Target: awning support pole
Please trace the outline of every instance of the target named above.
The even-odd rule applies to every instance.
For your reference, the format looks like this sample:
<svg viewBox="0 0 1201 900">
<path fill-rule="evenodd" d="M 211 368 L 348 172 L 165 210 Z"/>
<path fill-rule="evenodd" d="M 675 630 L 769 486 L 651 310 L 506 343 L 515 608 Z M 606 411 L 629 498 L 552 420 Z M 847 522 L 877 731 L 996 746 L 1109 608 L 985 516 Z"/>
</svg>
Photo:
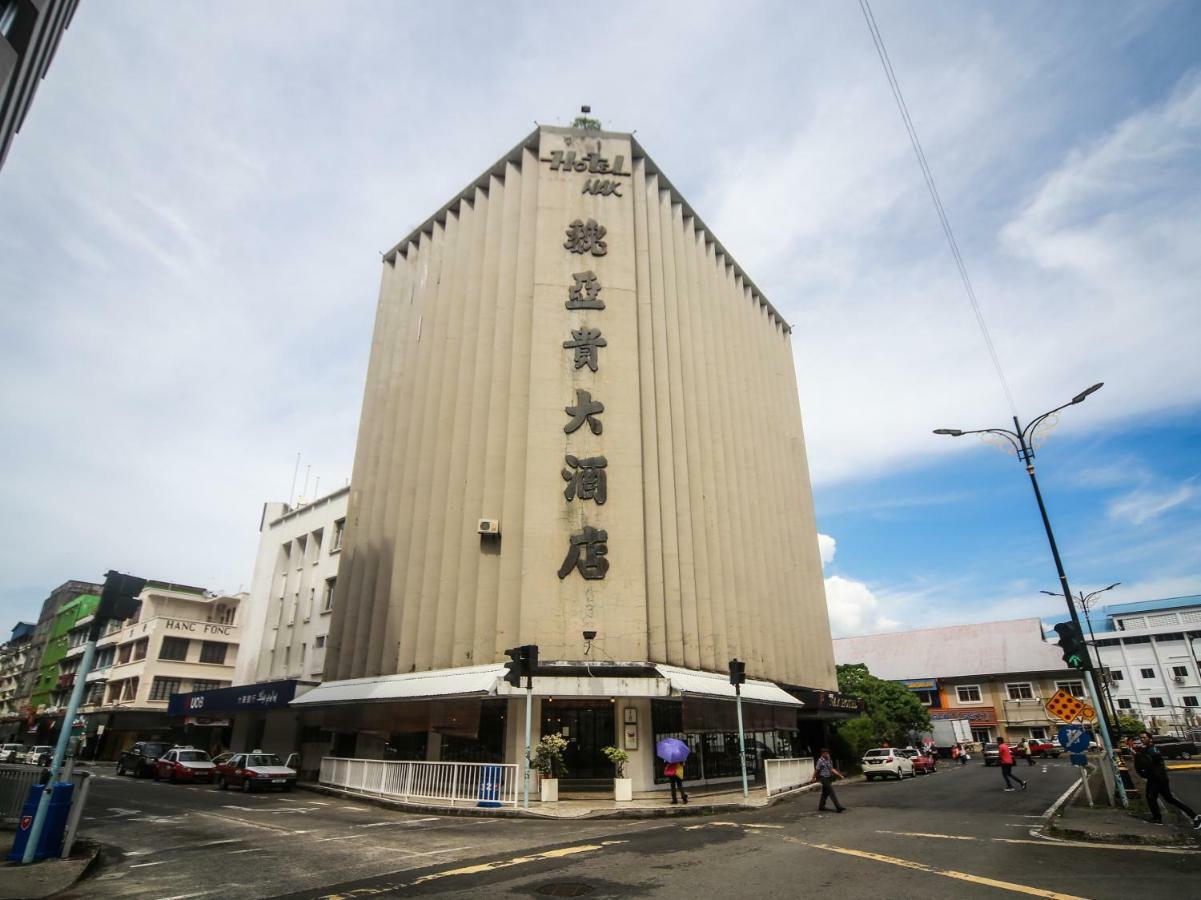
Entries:
<svg viewBox="0 0 1201 900">
<path fill-rule="evenodd" d="M 741 704 L 741 688 L 740 684 L 735 684 L 739 742 L 742 786 L 742 791 L 745 799 L 749 796 L 746 766 L 746 761 L 743 720 Z"/>
</svg>

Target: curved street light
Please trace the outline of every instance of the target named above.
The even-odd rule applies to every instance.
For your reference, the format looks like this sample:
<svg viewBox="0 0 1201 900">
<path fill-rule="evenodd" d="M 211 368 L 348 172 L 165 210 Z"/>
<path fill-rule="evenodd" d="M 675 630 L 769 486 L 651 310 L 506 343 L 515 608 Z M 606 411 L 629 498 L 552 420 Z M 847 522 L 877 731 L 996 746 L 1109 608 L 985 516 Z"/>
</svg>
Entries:
<svg viewBox="0 0 1201 900">
<path fill-rule="evenodd" d="M 999 436 L 1010 444 L 1025 467 L 1030 479 L 1047 536 L 1070 617 L 1078 633 L 1082 636 L 1081 624 L 1035 474 L 1034 434 L 1038 427 L 1049 417 L 1070 406 L 1081 403 L 1104 385 L 1100 381 L 1077 394 L 1067 403 L 1041 414 L 1023 428 L 1017 416 L 1013 416 L 1013 430 L 1005 428 L 991 428 L 968 430 L 945 428 L 935 429 L 933 434 L 956 437 L 972 434 L 986 434 Z M 1102 740 L 1113 775 L 1120 804 L 1124 807 L 1129 806 L 1125 790 L 1113 759 L 1113 747 L 1110 735 L 1110 725 L 1104 704 L 1099 704 L 1101 708 L 1099 723 Z M 1101 698 L 1096 685 L 1091 654 L 1086 653 L 1084 671 L 1090 695 L 1094 698 Z"/>
</svg>

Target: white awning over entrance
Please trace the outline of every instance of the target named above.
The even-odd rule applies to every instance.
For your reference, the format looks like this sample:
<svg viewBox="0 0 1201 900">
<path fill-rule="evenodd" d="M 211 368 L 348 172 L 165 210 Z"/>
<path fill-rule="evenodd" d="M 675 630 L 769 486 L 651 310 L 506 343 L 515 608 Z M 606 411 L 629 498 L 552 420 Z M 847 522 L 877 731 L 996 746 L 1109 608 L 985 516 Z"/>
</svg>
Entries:
<svg viewBox="0 0 1201 900">
<path fill-rule="evenodd" d="M 362 703 L 426 699 L 485 696 L 495 694 L 497 681 L 504 673 L 504 663 L 402 674 L 369 678 L 324 682 L 290 703 L 294 707 L 310 707 Z"/>
<path fill-rule="evenodd" d="M 735 689 L 725 674 L 705 672 L 661 664 L 655 664 L 655 668 L 663 678 L 668 680 L 673 691 L 681 694 L 732 700 L 736 697 Z M 742 697 L 748 701 L 800 708 L 806 704 L 785 691 L 774 683 L 749 679 L 742 686 Z"/>
</svg>

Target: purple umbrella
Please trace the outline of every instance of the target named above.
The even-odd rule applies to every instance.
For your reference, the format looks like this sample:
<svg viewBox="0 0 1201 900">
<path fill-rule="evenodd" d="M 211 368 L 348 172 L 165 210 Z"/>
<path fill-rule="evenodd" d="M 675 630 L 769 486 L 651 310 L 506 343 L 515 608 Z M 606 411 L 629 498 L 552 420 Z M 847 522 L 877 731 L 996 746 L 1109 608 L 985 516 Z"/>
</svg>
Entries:
<svg viewBox="0 0 1201 900">
<path fill-rule="evenodd" d="M 682 741 L 672 738 L 663 738 L 656 744 L 656 755 L 667 763 L 683 763 L 690 754 L 690 748 Z"/>
</svg>

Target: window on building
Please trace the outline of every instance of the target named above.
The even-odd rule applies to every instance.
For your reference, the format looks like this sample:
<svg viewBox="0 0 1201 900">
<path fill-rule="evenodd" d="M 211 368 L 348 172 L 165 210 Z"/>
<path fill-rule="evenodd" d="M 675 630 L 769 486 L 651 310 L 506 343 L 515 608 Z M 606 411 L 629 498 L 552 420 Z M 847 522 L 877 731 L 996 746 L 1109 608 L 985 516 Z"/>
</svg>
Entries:
<svg viewBox="0 0 1201 900">
<path fill-rule="evenodd" d="M 1048 738 L 1048 729 L 1045 727 L 1036 727 L 1038 726 L 1029 728 L 1031 738 L 1040 741 L 1046 741 Z"/>
<path fill-rule="evenodd" d="M 1117 646 L 1121 644 L 1121 639 L 1117 638 L 1111 638 L 1107 639 L 1102 639 L 1095 641 L 1095 646 L 1099 647 L 1110 646 Z"/>
<path fill-rule="evenodd" d="M 151 691 L 149 699 L 152 701 L 166 701 L 170 699 L 171 694 L 180 692 L 182 681 L 178 678 L 155 677 L 152 683 Z"/>
<path fill-rule="evenodd" d="M 309 622 L 315 603 L 315 587 L 311 587 L 310 590 L 305 612 L 303 619 L 304 622 Z"/>
<path fill-rule="evenodd" d="M 332 612 L 337 576 L 325 579 L 322 603 L 322 612 Z"/>
<path fill-rule="evenodd" d="M 216 689 L 220 686 L 220 682 L 216 680 L 209 680 L 193 679 L 191 691 L 196 692 L 207 691 Z"/>
<path fill-rule="evenodd" d="M 284 655 L 283 664 L 286 672 L 290 664 L 290 645 L 284 647 Z"/>
<path fill-rule="evenodd" d="M 326 643 L 326 635 L 320 635 L 315 638 L 314 645 L 315 649 L 321 649 L 325 647 Z"/>
<path fill-rule="evenodd" d="M 132 649 L 133 649 L 132 644 L 124 644 L 119 649 L 118 664 L 126 664 L 131 661 Z"/>
<path fill-rule="evenodd" d="M 1164 708 L 1165 704 L 1163 698 L 1157 697 L 1149 697 L 1149 703 L 1152 708 Z"/>
<path fill-rule="evenodd" d="M 1129 637 L 1123 638 L 1123 644 L 1128 645 L 1145 644 L 1150 643 L 1150 636 L 1133 636 Z"/>
<path fill-rule="evenodd" d="M 976 703 L 981 702 L 981 693 L 978 685 L 962 685 L 956 687 L 957 696 L 960 703 Z"/>
<path fill-rule="evenodd" d="M 1157 642 L 1184 641 L 1184 634 L 1179 632 L 1174 633 L 1167 633 L 1155 635 L 1153 639 Z"/>
<path fill-rule="evenodd" d="M 307 643 L 302 643 L 300 653 L 299 659 L 299 663 L 302 667 L 306 659 L 307 648 Z"/>
<path fill-rule="evenodd" d="M 312 560 L 315 565 L 318 562 L 323 539 L 323 529 L 317 529 L 310 534 L 310 544 L 312 548 Z"/>
<path fill-rule="evenodd" d="M 186 661 L 190 640 L 182 638 L 167 637 L 163 639 L 159 657 L 160 660 L 181 661 Z"/>
<path fill-rule="evenodd" d="M 1122 710 L 1130 710 L 1132 707 L 1131 701 L 1129 699 L 1119 698 L 1116 701 L 1118 708 Z"/>
<path fill-rule="evenodd" d="M 1198 707 L 1199 704 L 1197 696 L 1183 696 L 1182 699 L 1183 705 L 1187 707 Z"/>
<path fill-rule="evenodd" d="M 918 690 L 913 692 L 922 703 L 925 706 L 931 706 L 934 704 L 936 697 L 936 692 L 931 690 Z"/>
<path fill-rule="evenodd" d="M 333 526 L 334 530 L 330 551 L 331 553 L 340 551 L 343 539 L 345 527 L 345 517 L 335 521 Z"/>
<path fill-rule="evenodd" d="M 135 642 L 133 645 L 133 652 L 132 659 L 135 661 L 141 660 L 145 658 L 147 654 L 149 639 L 147 638 Z"/>
<path fill-rule="evenodd" d="M 1018 701 L 1019 700 L 1032 700 L 1034 696 L 1031 683 L 1013 683 L 1007 685 L 1008 696 L 1010 700 Z"/>
<path fill-rule="evenodd" d="M 971 729 L 972 735 L 973 742 L 987 743 L 992 741 L 992 729 L 988 727 L 974 727 Z"/>
<path fill-rule="evenodd" d="M 1172 666 L 1172 673 L 1174 677 L 1187 677 L 1188 673 L 1188 670 L 1186 666 L 1180 665 L 1182 666 Z"/>
<path fill-rule="evenodd" d="M 1155 677 L 1155 673 L 1153 668 L 1141 668 L 1140 671 L 1141 677 L 1145 679 L 1151 679 Z"/>
<path fill-rule="evenodd" d="M 1111 681 L 1122 681 L 1124 678 L 1123 674 L 1121 670 L 1111 669 L 1109 673 Z"/>
<path fill-rule="evenodd" d="M 223 643 L 206 641 L 202 643 L 200 658 L 200 662 L 204 663 L 219 664 L 225 664 L 228 645 Z"/>
<path fill-rule="evenodd" d="M 1083 682 L 1079 681 L 1065 681 L 1063 682 L 1056 682 L 1056 689 L 1065 691 L 1078 698 L 1084 698 L 1085 694 Z"/>
<path fill-rule="evenodd" d="M 300 536 L 295 539 L 295 551 L 293 555 L 295 558 L 297 568 L 301 568 L 305 561 L 306 556 L 307 540 L 306 536 Z"/>
</svg>

